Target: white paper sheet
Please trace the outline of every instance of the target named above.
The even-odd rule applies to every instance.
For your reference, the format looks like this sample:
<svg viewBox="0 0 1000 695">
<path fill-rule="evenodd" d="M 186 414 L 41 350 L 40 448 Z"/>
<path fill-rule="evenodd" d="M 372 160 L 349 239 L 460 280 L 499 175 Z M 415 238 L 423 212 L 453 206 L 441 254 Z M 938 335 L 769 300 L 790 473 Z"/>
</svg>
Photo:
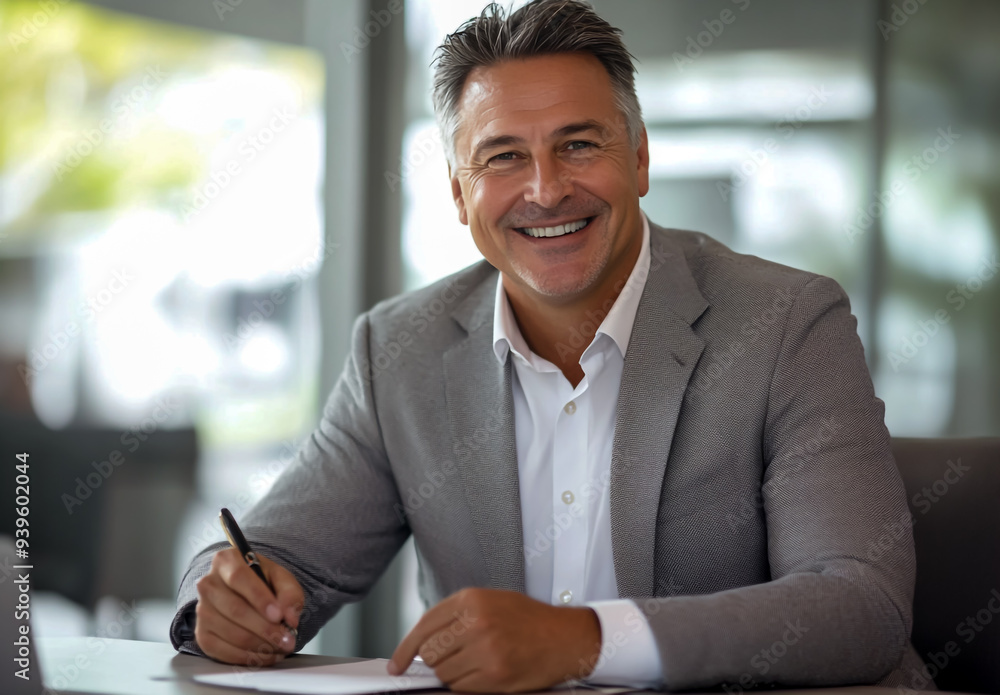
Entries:
<svg viewBox="0 0 1000 695">
<path fill-rule="evenodd" d="M 386 670 L 388 659 L 372 659 L 367 661 L 312 667 L 275 669 L 196 675 L 193 680 L 208 684 L 295 695 L 365 695 L 423 689 L 446 688 L 435 676 L 432 669 L 419 661 L 414 661 L 403 676 L 389 676 Z M 588 691 L 610 695 L 639 692 L 636 688 L 599 686 L 578 683 L 574 685 L 563 684 L 543 693 L 556 693 L 562 691 Z M 526 693 L 522 695 L 543 695 L 540 693 Z"/>
<path fill-rule="evenodd" d="M 391 677 L 386 671 L 387 659 L 373 659 L 367 661 L 302 668 L 264 669 L 253 671 L 197 675 L 193 677 L 196 681 L 208 684 L 301 695 L 364 695 L 376 693 L 444 687 L 430 668 L 419 662 L 414 662 L 404 675 Z"/>
</svg>

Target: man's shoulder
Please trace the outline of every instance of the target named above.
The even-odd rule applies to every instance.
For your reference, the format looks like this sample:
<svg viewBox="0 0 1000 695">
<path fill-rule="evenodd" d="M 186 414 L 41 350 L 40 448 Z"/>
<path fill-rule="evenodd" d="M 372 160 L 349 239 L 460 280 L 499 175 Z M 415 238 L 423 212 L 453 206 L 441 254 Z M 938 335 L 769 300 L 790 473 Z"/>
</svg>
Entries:
<svg viewBox="0 0 1000 695">
<path fill-rule="evenodd" d="M 701 292 L 709 302 L 715 304 L 718 299 L 726 297 L 742 297 L 747 300 L 759 297 L 761 301 L 767 301 L 777 292 L 789 292 L 796 296 L 805 286 L 820 278 L 828 288 L 838 293 L 843 291 L 835 280 L 822 275 L 736 251 L 707 234 L 694 231 L 660 227 L 655 225 L 650 229 L 656 233 L 651 240 L 652 261 L 655 265 L 657 253 L 675 253 L 682 254 L 693 279 Z M 657 247 L 658 240 L 661 244 L 659 251 Z"/>
<path fill-rule="evenodd" d="M 436 328 L 446 332 L 459 327 L 449 317 L 474 295 L 480 300 L 485 298 L 484 293 L 488 293 L 492 296 L 498 271 L 484 259 L 425 286 L 393 296 L 377 303 L 368 313 L 370 325 L 376 332 L 409 330 L 416 333 L 434 332 L 427 329 Z M 485 305 L 484 301 L 475 301 L 476 306 Z"/>
</svg>

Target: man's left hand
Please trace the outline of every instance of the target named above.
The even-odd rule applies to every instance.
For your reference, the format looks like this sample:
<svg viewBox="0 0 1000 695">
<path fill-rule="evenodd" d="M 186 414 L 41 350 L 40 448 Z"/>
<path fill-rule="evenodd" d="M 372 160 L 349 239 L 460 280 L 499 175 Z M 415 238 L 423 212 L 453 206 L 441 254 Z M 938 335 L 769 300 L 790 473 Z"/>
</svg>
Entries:
<svg viewBox="0 0 1000 695">
<path fill-rule="evenodd" d="M 418 653 L 439 679 L 453 690 L 469 692 L 513 692 L 545 689 L 568 680 L 582 679 L 590 674 L 597 660 L 601 645 L 601 629 L 597 615 L 592 609 L 555 606 L 537 601 L 517 592 L 475 588 L 467 588 L 452 594 L 428 611 L 397 647 L 388 668 L 392 675 L 403 674 Z"/>
</svg>

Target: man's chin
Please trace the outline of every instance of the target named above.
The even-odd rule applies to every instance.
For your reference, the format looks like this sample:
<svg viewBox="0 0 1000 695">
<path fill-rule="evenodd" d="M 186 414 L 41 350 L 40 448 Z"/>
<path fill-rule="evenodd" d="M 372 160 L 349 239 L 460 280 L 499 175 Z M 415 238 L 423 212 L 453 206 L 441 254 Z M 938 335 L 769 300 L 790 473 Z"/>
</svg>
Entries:
<svg viewBox="0 0 1000 695">
<path fill-rule="evenodd" d="M 592 273 L 579 272 L 575 273 L 556 273 L 533 269 L 529 271 L 525 269 L 517 269 L 517 275 L 522 284 L 531 289 L 533 293 L 550 301 L 561 303 L 573 301 L 587 294 L 588 290 L 592 289 L 593 281 Z"/>
</svg>

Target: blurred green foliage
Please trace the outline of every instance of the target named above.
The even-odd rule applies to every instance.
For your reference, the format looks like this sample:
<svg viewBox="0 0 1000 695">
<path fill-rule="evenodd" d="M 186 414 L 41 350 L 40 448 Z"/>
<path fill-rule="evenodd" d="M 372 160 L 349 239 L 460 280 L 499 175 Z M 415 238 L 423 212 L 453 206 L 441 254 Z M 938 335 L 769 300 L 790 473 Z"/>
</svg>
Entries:
<svg viewBox="0 0 1000 695">
<path fill-rule="evenodd" d="M 13 235 L 34 231 L 38 218 L 65 212 L 104 210 L 153 199 L 174 187 L 188 185 L 198 177 L 200 156 L 193 140 L 177 132 L 166 147 L 157 131 L 134 134 L 127 147 L 116 147 L 113 129 L 100 130 L 101 121 L 114 124 L 120 117 L 109 112 L 115 90 L 141 79 L 148 65 L 157 65 L 172 74 L 203 55 L 206 41 L 195 32 L 164 26 L 151 33 L 149 23 L 75 3 L 5 0 L 0 7 L 0 129 L 0 172 L 6 176 L 29 176 L 34 199 L 9 226 Z"/>
<path fill-rule="evenodd" d="M 248 40 L 223 34 L 214 34 L 117 13 L 76 2 L 25 0 L 0 0 L 0 176 L 18 184 L 4 188 L 17 193 L 6 214 L 0 213 L 0 224 L 6 236 L 40 244 L 51 232 L 44 220 L 63 213 L 104 211 L 137 205 L 176 209 L 178 199 L 206 173 L 208 155 L 222 135 L 194 133 L 167 124 L 155 113 L 159 100 L 174 87 L 198 79 L 236 55 L 247 55 Z M 287 68 L 303 87 L 303 92 L 314 104 L 322 87 L 322 65 L 300 49 L 253 44 L 254 54 L 269 67 Z"/>
</svg>

